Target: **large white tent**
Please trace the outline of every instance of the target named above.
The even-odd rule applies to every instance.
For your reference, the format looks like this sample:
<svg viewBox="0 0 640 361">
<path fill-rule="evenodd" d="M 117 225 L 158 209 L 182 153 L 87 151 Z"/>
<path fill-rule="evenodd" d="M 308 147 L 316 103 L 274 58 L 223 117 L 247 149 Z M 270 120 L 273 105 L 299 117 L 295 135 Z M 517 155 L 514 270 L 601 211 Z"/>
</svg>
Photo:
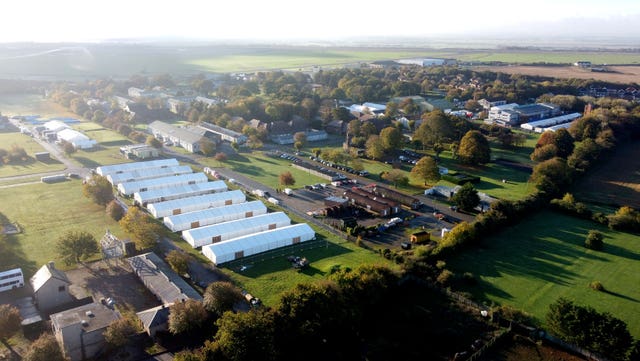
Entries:
<svg viewBox="0 0 640 361">
<path fill-rule="evenodd" d="M 307 224 L 303 223 L 249 235 L 229 240 L 208 245 L 202 247 L 202 254 L 217 265 L 242 258 L 275 249 L 315 239 L 315 233 L 311 227 Z"/>
<path fill-rule="evenodd" d="M 155 160 L 140 162 L 122 163 L 118 164 L 101 166 L 96 168 L 96 172 L 97 174 L 105 177 L 110 174 L 115 174 L 129 172 L 136 170 L 148 169 L 153 168 L 162 168 L 175 166 L 179 165 L 178 161 L 174 158 L 166 159 Z"/>
<path fill-rule="evenodd" d="M 155 168 L 134 170 L 129 172 L 106 175 L 107 180 L 113 185 L 116 186 L 121 183 L 127 182 L 138 181 L 149 179 L 158 178 L 166 176 L 194 173 L 190 166 L 174 166 L 162 168 Z"/>
<path fill-rule="evenodd" d="M 202 247 L 202 246 L 227 240 L 251 234 L 284 227 L 291 224 L 290 218 L 283 212 L 274 212 L 247 218 L 186 230 L 182 232 L 182 238 L 194 248 Z"/>
<path fill-rule="evenodd" d="M 72 144 L 75 149 L 90 149 L 96 146 L 97 141 L 91 139 L 87 136 L 73 129 L 68 128 L 57 132 L 57 138 Z"/>
<path fill-rule="evenodd" d="M 199 183 L 187 185 L 180 185 L 167 188 L 156 189 L 152 190 L 134 193 L 134 199 L 137 204 L 145 206 L 149 203 L 154 203 L 188 197 L 206 194 L 226 191 L 228 189 L 226 184 L 222 181 L 212 181 L 214 182 Z"/>
<path fill-rule="evenodd" d="M 175 176 L 169 176 L 122 183 L 118 184 L 117 188 L 119 193 L 125 195 L 131 195 L 137 192 L 141 192 L 156 189 L 161 189 L 181 185 L 185 185 L 201 183 L 205 183 L 209 181 L 208 177 L 203 173 L 189 173 Z"/>
<path fill-rule="evenodd" d="M 164 224 L 174 232 L 182 231 L 193 228 L 244 218 L 267 213 L 267 207 L 260 201 L 254 201 L 214 208 L 171 216 L 164 217 Z"/>
<path fill-rule="evenodd" d="M 538 128 L 542 129 L 548 127 L 560 124 L 569 123 L 578 118 L 582 116 L 580 113 L 572 113 L 568 114 L 550 118 L 529 122 L 520 125 L 521 128 L 527 130 L 535 130 Z"/>
<path fill-rule="evenodd" d="M 242 191 L 238 190 L 229 191 L 183 198 L 162 202 L 154 203 L 150 203 L 146 206 L 149 211 L 155 218 L 159 218 L 211 208 L 218 207 L 226 205 L 242 203 L 246 201 L 246 196 Z"/>
</svg>

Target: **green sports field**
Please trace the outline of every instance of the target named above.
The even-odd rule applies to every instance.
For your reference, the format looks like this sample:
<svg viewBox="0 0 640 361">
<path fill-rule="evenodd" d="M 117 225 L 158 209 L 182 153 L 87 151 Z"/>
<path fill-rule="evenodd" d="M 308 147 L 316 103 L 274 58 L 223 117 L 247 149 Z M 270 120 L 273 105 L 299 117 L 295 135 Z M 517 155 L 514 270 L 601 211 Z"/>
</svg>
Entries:
<svg viewBox="0 0 640 361">
<path fill-rule="evenodd" d="M 466 289 L 477 299 L 488 304 L 507 304 L 530 313 L 539 322 L 543 323 L 549 305 L 560 297 L 566 297 L 582 305 L 588 305 L 602 312 L 607 312 L 627 322 L 633 337 L 640 337 L 640 266 L 640 241 L 638 236 L 609 230 L 589 221 L 574 218 L 548 211 L 533 216 L 517 225 L 483 241 L 482 247 L 472 249 L 448 261 L 448 267 L 456 274 L 472 272 L 479 281 L 477 285 Z M 582 245 L 589 229 L 597 229 L 605 235 L 605 246 L 603 251 L 588 250 Z M 593 281 L 600 281 L 607 292 L 594 291 L 587 286 Z"/>
</svg>

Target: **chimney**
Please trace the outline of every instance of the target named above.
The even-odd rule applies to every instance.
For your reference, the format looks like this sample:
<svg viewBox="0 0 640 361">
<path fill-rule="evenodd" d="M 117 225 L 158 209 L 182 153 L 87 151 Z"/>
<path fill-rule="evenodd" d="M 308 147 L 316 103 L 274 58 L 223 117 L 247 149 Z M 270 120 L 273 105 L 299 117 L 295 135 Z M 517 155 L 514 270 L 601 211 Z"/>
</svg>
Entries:
<svg viewBox="0 0 640 361">
<path fill-rule="evenodd" d="M 55 269 L 55 265 L 54 261 L 49 261 L 48 264 L 48 268 L 51 269 Z"/>
</svg>

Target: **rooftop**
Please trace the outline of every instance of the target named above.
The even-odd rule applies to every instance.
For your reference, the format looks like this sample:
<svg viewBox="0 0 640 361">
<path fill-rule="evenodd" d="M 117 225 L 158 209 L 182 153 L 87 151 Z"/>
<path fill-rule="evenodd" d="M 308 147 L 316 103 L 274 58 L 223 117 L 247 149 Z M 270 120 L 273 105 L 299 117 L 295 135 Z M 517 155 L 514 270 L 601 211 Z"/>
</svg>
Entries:
<svg viewBox="0 0 640 361">
<path fill-rule="evenodd" d="M 84 332 L 90 332 L 95 330 L 99 330 L 106 327 L 114 321 L 120 318 L 119 313 L 99 303 L 91 303 L 79 307 L 53 314 L 50 317 L 52 322 L 56 329 L 61 329 L 78 324 L 82 324 Z"/>
<path fill-rule="evenodd" d="M 64 272 L 55 268 L 54 262 L 49 262 L 41 267 L 30 280 L 32 287 L 34 292 L 36 292 L 50 279 L 57 279 L 66 283 L 71 285 L 71 283 Z"/>
</svg>

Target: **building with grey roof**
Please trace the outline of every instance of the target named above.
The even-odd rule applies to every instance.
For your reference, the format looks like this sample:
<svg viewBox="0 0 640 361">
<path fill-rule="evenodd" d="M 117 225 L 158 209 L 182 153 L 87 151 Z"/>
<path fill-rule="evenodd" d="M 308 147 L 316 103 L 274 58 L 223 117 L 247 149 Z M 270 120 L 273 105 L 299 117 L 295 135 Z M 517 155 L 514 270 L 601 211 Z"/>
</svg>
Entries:
<svg viewBox="0 0 640 361">
<path fill-rule="evenodd" d="M 247 140 L 247 138 L 244 134 L 206 122 L 202 122 L 199 127 L 207 131 L 215 134 L 221 138 L 221 140 L 230 142 L 231 143 L 237 143 L 240 145 L 244 144 Z"/>
<path fill-rule="evenodd" d="M 177 301 L 181 301 L 191 298 L 191 299 L 202 300 L 202 296 L 183 279 L 169 267 L 167 263 L 154 253 L 148 253 L 129 258 L 127 260 L 134 272 L 148 289 L 158 298 L 163 305 L 170 305 Z"/>
<path fill-rule="evenodd" d="M 145 331 L 149 336 L 154 337 L 157 331 L 166 331 L 168 328 L 168 321 L 170 310 L 167 306 L 163 305 L 155 307 L 135 313 L 140 320 Z"/>
<path fill-rule="evenodd" d="M 164 142 L 171 142 L 173 145 L 182 147 L 190 152 L 195 153 L 200 151 L 200 143 L 204 140 L 204 136 L 201 131 L 197 131 L 191 128 L 185 128 L 179 127 L 160 121 L 155 121 L 148 125 L 148 131 L 156 138 Z"/>
<path fill-rule="evenodd" d="M 65 356 L 72 361 L 78 361 L 96 357 L 105 349 L 105 340 L 103 334 L 107 327 L 114 321 L 121 317 L 119 313 L 99 303 L 92 303 L 50 315 L 53 332 Z"/>
</svg>

